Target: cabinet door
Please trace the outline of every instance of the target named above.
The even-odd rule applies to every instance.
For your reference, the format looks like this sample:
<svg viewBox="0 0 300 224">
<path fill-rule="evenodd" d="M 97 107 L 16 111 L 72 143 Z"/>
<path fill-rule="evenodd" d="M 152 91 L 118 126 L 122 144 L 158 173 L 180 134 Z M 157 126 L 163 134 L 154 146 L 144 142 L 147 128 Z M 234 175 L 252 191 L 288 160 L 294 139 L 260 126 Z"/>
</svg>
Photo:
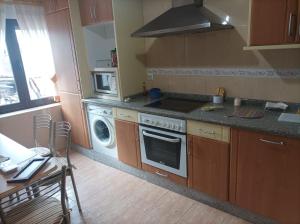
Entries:
<svg viewBox="0 0 300 224">
<path fill-rule="evenodd" d="M 81 98 L 80 95 L 76 94 L 61 92 L 59 94 L 61 98 L 61 102 L 63 115 L 64 119 L 65 120 L 70 122 L 72 127 L 72 142 L 76 144 L 80 145 L 86 148 L 90 148 L 89 140 L 88 136 L 86 123 L 85 114 L 82 108 Z"/>
<path fill-rule="evenodd" d="M 80 92 L 80 87 L 76 63 L 73 38 L 71 30 L 70 18 L 69 14 L 69 10 L 62 10 L 55 13 L 46 15 L 46 19 L 48 27 L 51 44 L 54 60 L 57 78 L 58 78 L 58 90 L 76 94 Z"/>
<path fill-rule="evenodd" d="M 68 0 L 56 0 L 56 11 L 65 9 L 69 8 L 68 4 Z"/>
<path fill-rule="evenodd" d="M 44 0 L 43 2 L 45 13 L 47 14 L 55 12 L 56 8 L 56 1 L 54 0 Z"/>
<path fill-rule="evenodd" d="M 95 22 L 95 12 L 96 4 L 95 0 L 79 0 L 79 4 L 80 10 L 81 20 L 82 26 L 84 26 L 92 24 Z"/>
<path fill-rule="evenodd" d="M 236 168 L 236 189 L 235 200 L 237 205 L 276 220 L 282 223 L 300 223 L 300 161 L 300 141 L 281 137 L 239 130 L 233 139 L 237 143 L 236 158 L 237 163 Z"/>
<path fill-rule="evenodd" d="M 282 44 L 285 40 L 286 18 L 286 14 L 287 4 L 286 0 L 252 0 L 251 12 L 250 29 L 250 45 L 263 45 Z"/>
<path fill-rule="evenodd" d="M 96 0 L 96 9 L 95 7 L 96 13 L 95 11 L 96 18 L 96 22 L 103 22 L 112 21 L 113 19 L 112 2 L 112 0 Z"/>
<path fill-rule="evenodd" d="M 138 133 L 138 124 L 131 122 L 119 120 L 115 120 L 116 134 L 118 152 L 118 156 L 119 160 L 129 165 L 133 166 L 137 168 L 141 168 L 140 148 L 139 144 Z"/>
<path fill-rule="evenodd" d="M 43 3 L 46 15 L 47 14 L 48 14 L 56 12 L 60 10 L 68 8 L 68 0 L 44 0 Z"/>
<path fill-rule="evenodd" d="M 228 200 L 229 178 L 229 143 L 221 142 L 200 137 L 191 135 L 189 135 L 188 138 L 188 181 L 188 186 L 200 191 L 208 194 L 222 200 Z"/>
<path fill-rule="evenodd" d="M 300 0 L 287 0 L 286 22 L 285 25 L 286 25 L 285 32 L 285 42 L 288 43 L 294 43 L 296 40 L 297 31 L 298 15 L 298 1 Z"/>
</svg>

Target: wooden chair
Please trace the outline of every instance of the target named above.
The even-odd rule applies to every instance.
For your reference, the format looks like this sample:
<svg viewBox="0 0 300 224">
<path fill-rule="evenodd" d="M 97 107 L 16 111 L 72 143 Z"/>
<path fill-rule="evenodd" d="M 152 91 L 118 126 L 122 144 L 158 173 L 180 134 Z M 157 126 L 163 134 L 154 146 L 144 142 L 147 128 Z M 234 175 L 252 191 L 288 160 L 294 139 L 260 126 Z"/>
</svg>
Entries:
<svg viewBox="0 0 300 224">
<path fill-rule="evenodd" d="M 3 224 L 35 224 L 70 223 L 70 213 L 66 201 L 66 175 L 67 169 L 64 165 L 61 170 L 52 175 L 36 181 L 25 186 L 21 189 L 18 189 L 20 199 L 14 198 L 12 199 L 6 196 L 4 197 L 0 197 L 1 201 L 0 208 L 0 216 Z M 34 198 L 30 192 L 36 192 Z"/>
<path fill-rule="evenodd" d="M 73 172 L 73 168 L 77 169 L 76 168 L 71 162 L 69 152 L 70 154 L 71 142 L 71 125 L 70 123 L 65 121 L 60 121 L 62 122 L 53 122 L 53 139 L 52 146 L 53 156 L 55 156 L 58 161 L 63 165 L 67 166 L 67 176 L 71 177 L 72 184 L 75 195 L 78 208 L 81 213 L 82 211 L 81 206 L 77 189 Z M 63 140 L 64 146 L 58 144 L 63 142 L 60 140 Z"/>
<path fill-rule="evenodd" d="M 35 147 L 34 147 L 30 149 L 39 155 L 44 156 L 48 156 L 52 154 L 52 144 L 51 146 L 52 140 L 52 119 L 51 114 L 47 113 L 46 114 L 42 114 L 34 115 L 33 118 L 33 136 Z M 43 131 L 41 130 L 44 130 L 48 132 L 48 145 L 49 146 L 45 147 L 40 144 L 39 137 L 39 132 Z"/>
</svg>

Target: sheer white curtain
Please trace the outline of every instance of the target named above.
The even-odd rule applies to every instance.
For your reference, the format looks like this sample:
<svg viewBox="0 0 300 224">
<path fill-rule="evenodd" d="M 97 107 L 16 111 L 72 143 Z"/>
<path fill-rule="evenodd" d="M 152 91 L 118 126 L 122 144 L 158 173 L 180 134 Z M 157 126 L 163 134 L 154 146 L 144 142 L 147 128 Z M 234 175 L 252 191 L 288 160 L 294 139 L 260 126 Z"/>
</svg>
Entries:
<svg viewBox="0 0 300 224">
<path fill-rule="evenodd" d="M 19 102 L 19 98 L 17 92 L 11 65 L 6 46 L 5 34 L 6 24 L 6 19 L 11 17 L 16 14 L 15 13 L 13 8 L 8 5 L 1 2 L 0 3 L 0 106 Z"/>
<path fill-rule="evenodd" d="M 17 36 L 21 51 L 22 58 L 25 71 L 30 92 L 31 99 L 35 99 L 55 95 L 55 90 L 54 85 L 51 81 L 51 78 L 54 76 L 55 72 L 51 48 L 44 15 L 44 11 L 42 6 L 32 5 L 26 5 L 18 4 L 14 5 L 16 14 L 16 18 L 20 29 L 17 32 Z"/>
<path fill-rule="evenodd" d="M 0 2 L 0 47 L 1 49 L 4 45 L 5 41 L 5 13 L 4 4 Z"/>
</svg>

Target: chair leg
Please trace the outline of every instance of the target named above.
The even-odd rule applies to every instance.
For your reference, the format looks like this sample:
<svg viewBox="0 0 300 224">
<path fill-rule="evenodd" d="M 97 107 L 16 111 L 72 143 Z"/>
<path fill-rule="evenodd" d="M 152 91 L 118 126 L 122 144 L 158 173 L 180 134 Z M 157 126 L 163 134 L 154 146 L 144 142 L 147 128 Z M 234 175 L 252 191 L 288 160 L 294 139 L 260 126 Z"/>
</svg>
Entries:
<svg viewBox="0 0 300 224">
<path fill-rule="evenodd" d="M 35 184 L 33 184 L 32 187 L 32 191 L 33 195 L 35 198 L 39 196 L 40 195 L 39 191 L 39 187 Z"/>
<path fill-rule="evenodd" d="M 73 188 L 75 195 L 78 208 L 80 213 L 82 213 L 82 211 L 80 203 L 78 194 L 76 186 L 75 179 L 73 173 L 72 168 L 70 168 L 70 174 L 73 187 Z"/>
<path fill-rule="evenodd" d="M 26 187 L 26 192 L 28 196 L 29 199 L 31 200 L 32 199 L 31 192 L 30 188 L 28 187 Z"/>
<path fill-rule="evenodd" d="M 20 197 L 19 192 L 16 192 L 17 200 L 20 201 Z"/>
</svg>

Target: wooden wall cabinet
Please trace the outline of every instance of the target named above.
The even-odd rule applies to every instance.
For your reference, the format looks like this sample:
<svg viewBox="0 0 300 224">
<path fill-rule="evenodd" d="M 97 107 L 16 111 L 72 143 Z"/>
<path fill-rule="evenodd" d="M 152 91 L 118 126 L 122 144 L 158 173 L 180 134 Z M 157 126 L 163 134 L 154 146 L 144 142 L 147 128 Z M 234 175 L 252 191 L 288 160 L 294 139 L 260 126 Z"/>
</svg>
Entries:
<svg viewBox="0 0 300 224">
<path fill-rule="evenodd" d="M 298 43 L 300 43 L 300 0 L 298 3 L 298 17 L 297 26 L 296 41 Z"/>
<path fill-rule="evenodd" d="M 58 90 L 71 93 L 78 94 L 80 93 L 80 84 L 76 65 L 76 61 L 74 49 L 74 44 L 72 36 L 72 31 L 70 19 L 69 10 L 63 10 L 56 13 L 46 15 L 46 18 L 52 50 L 54 56 L 54 60 L 57 77 L 58 78 L 57 83 Z"/>
<path fill-rule="evenodd" d="M 300 141 L 283 137 L 241 130 L 233 130 L 232 135 L 233 142 L 231 152 L 231 168 L 230 191 L 230 201 L 241 207 L 279 221 L 281 223 L 289 223 L 293 224 L 300 223 L 300 160 Z"/>
<path fill-rule="evenodd" d="M 228 200 L 229 178 L 229 143 L 214 140 L 196 136 L 188 135 L 188 186 L 195 189 L 208 194 L 217 198 L 221 200 Z"/>
<path fill-rule="evenodd" d="M 118 155 L 119 160 L 129 165 L 140 169 L 141 167 L 141 162 L 140 147 L 139 142 L 138 125 L 137 123 L 121 120 L 115 120 L 116 137 L 117 141 Z"/>
<path fill-rule="evenodd" d="M 44 5 L 45 13 L 47 14 L 59 11 L 60 10 L 62 10 L 68 8 L 68 0 L 44 0 Z"/>
<path fill-rule="evenodd" d="M 288 44 L 295 43 L 299 42 L 299 32 L 297 35 L 297 31 L 299 31 L 299 19 L 300 15 L 298 11 L 299 11 L 299 0 L 251 0 L 250 25 L 250 46 L 269 45 Z"/>
<path fill-rule="evenodd" d="M 81 19 L 82 21 L 82 25 L 85 26 L 97 23 L 110 21 L 114 20 L 113 19 L 112 0 L 79 0 L 80 10 Z"/>
</svg>

